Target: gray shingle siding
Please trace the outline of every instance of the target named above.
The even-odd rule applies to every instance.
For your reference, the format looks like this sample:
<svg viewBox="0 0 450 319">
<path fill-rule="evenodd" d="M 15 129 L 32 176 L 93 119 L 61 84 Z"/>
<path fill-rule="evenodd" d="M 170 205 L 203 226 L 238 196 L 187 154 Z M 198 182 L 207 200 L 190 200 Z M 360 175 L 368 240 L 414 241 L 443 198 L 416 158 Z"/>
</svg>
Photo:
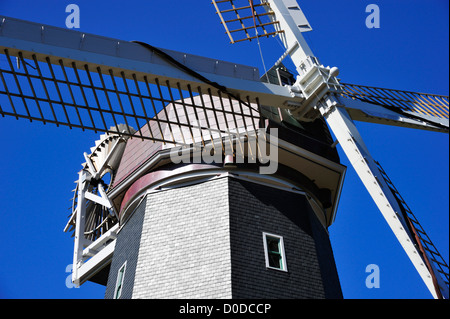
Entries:
<svg viewBox="0 0 450 319">
<path fill-rule="evenodd" d="M 315 241 L 317 257 L 320 267 L 324 288 L 325 298 L 330 299 L 342 299 L 343 296 L 336 266 L 333 252 L 328 232 L 324 230 L 324 229 L 317 218 L 310 218 L 311 224 L 311 228 Z"/>
<path fill-rule="evenodd" d="M 230 179 L 229 189 L 230 193 L 230 215 L 232 270 L 232 286 L 233 298 L 324 298 L 325 294 L 322 282 L 322 277 L 316 252 L 316 247 L 309 219 L 316 219 L 304 195 L 285 191 L 253 183 Z M 266 268 L 262 232 L 272 233 L 283 237 L 288 272 L 280 271 Z"/>
<path fill-rule="evenodd" d="M 111 264 L 107 285 L 105 292 L 105 299 L 112 299 L 114 295 L 118 271 L 125 261 L 127 262 L 124 278 L 121 299 L 128 299 L 132 298 L 137 260 L 138 260 L 139 249 L 141 238 L 142 228 L 145 212 L 146 202 L 144 199 L 127 222 L 123 227 L 118 234 L 113 258 Z"/>
<path fill-rule="evenodd" d="M 133 298 L 231 298 L 231 275 L 229 233 L 228 202 L 228 192 L 227 179 L 222 178 L 190 186 L 153 193 L 147 196 L 147 206 L 142 235 Z"/>
<path fill-rule="evenodd" d="M 119 233 L 105 297 L 110 298 L 114 291 L 117 271 L 128 258 L 122 298 L 334 298 L 342 297 L 333 256 L 327 232 L 318 221 L 304 195 L 298 194 L 228 177 L 224 177 L 197 184 L 148 194 L 142 204 Z M 266 269 L 263 241 L 263 231 L 283 236 L 288 272 Z"/>
</svg>

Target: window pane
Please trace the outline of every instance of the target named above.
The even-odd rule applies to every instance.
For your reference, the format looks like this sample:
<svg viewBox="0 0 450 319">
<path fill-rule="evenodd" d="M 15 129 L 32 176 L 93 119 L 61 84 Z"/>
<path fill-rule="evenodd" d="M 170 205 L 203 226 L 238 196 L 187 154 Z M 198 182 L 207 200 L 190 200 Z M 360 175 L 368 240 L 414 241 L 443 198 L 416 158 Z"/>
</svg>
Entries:
<svg viewBox="0 0 450 319">
<path fill-rule="evenodd" d="M 123 283 L 125 270 L 126 268 L 126 261 L 119 270 L 117 276 L 114 299 L 115 298 L 116 299 L 120 298 L 122 290 Z"/>
<path fill-rule="evenodd" d="M 115 299 L 118 299 L 120 297 L 121 293 L 121 288 L 123 287 L 120 286 L 118 287 L 117 288 L 117 293 L 116 291 Z"/>
<path fill-rule="evenodd" d="M 281 243 L 281 238 L 267 235 L 266 234 L 265 238 L 267 250 L 266 255 L 267 253 L 267 262 L 269 267 L 274 268 L 280 269 L 284 269 L 283 265 L 283 261 Z"/>
<path fill-rule="evenodd" d="M 278 254 L 269 253 L 269 266 L 275 268 L 281 269 L 282 268 L 281 263 L 281 256 Z"/>
<path fill-rule="evenodd" d="M 280 251 L 279 244 L 281 239 L 267 236 L 267 245 L 268 249 L 270 252 L 274 252 L 279 253 Z"/>
</svg>

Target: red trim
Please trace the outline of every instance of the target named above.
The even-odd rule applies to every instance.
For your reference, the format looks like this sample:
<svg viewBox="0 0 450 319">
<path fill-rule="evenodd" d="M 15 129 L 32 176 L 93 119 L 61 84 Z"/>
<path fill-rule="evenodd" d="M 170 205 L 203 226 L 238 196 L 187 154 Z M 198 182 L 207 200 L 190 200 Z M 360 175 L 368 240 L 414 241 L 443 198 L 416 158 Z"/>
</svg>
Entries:
<svg viewBox="0 0 450 319">
<path fill-rule="evenodd" d="M 140 193 L 144 190 L 150 188 L 151 186 L 164 179 L 178 175 L 184 174 L 195 171 L 213 169 L 217 169 L 221 167 L 205 164 L 192 164 L 184 166 L 171 170 L 165 170 L 163 169 L 149 173 L 141 177 L 137 180 L 129 187 L 124 196 L 121 203 L 119 216 L 121 217 L 121 215 L 130 202 L 132 200 Z"/>
</svg>

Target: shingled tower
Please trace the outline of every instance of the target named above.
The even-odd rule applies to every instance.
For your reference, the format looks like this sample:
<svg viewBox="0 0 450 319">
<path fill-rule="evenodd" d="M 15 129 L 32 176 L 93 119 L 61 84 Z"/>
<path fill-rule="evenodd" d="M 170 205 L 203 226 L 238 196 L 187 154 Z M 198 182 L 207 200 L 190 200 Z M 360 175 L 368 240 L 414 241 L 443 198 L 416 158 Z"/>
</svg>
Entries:
<svg viewBox="0 0 450 319">
<path fill-rule="evenodd" d="M 283 120 L 284 115 L 269 107 L 263 107 L 263 119 L 258 120 L 260 131 L 277 132 L 278 138 L 275 142 L 273 134 L 266 137 L 279 145 L 276 150 L 277 170 L 272 174 L 260 174 L 260 168 L 269 165 L 251 159 L 248 137 L 234 143 L 237 150 L 240 142 L 245 151 L 243 159 L 231 158 L 221 151 L 215 162 L 206 163 L 204 157 L 196 157 L 193 147 L 180 163 L 173 163 L 173 148 L 136 137 L 128 140 L 109 197 L 120 205 L 120 226 L 111 263 L 103 271 L 103 283 L 107 284 L 105 298 L 342 298 L 341 291 L 327 229 L 334 219 L 345 168 L 340 164 L 336 150 L 330 146 L 331 137 L 323 120 L 293 125 Z M 204 101 L 203 110 L 212 109 L 214 103 L 222 103 L 225 111 L 233 112 L 240 104 L 205 96 L 195 98 Z M 187 101 L 178 101 L 165 107 L 166 112 L 159 115 L 162 120 L 168 115 L 169 121 L 176 121 L 176 110 L 180 114 Z M 200 127 L 206 127 L 206 121 L 212 129 L 216 120 L 206 112 L 197 113 Z M 195 116 L 195 107 L 187 107 L 187 116 Z M 168 130 L 169 124 L 162 124 L 161 131 Z M 145 125 L 141 130 L 142 134 L 149 134 Z M 218 118 L 218 123 L 222 123 L 225 118 Z M 221 145 L 217 136 L 215 145 Z"/>
</svg>

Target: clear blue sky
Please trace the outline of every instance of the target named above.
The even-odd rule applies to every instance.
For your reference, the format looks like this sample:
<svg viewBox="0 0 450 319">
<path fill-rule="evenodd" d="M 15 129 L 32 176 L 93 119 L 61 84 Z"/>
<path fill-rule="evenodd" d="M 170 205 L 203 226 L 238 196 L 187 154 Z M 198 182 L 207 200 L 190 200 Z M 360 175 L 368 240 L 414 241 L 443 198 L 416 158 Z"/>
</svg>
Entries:
<svg viewBox="0 0 450 319">
<path fill-rule="evenodd" d="M 68 234 L 63 233 L 69 211 L 71 191 L 85 153 L 93 144 L 97 134 L 8 118 L 0 118 L 1 153 L 0 162 L 0 298 L 103 298 L 104 287 L 89 282 L 78 289 L 66 288 L 66 266 L 72 263 L 73 241 Z M 298 1 L 315 31 L 306 34 L 306 39 L 323 64 L 340 67 L 343 82 L 448 95 L 449 85 L 449 2 L 445 0 L 372 0 L 368 1 L 328 0 Z M 81 12 L 81 31 L 126 40 L 140 40 L 156 46 L 259 67 L 263 71 L 256 42 L 231 45 L 209 0 L 204 1 L 86 0 L 27 0 L 0 0 L 0 14 L 65 28 L 66 6 L 71 3 L 79 4 Z M 349 167 L 336 220 L 329 230 L 344 296 L 350 298 L 430 298 L 429 293 L 342 152 L 340 152 L 343 164 Z M 362 123 L 357 124 L 372 154 L 383 166 L 448 263 L 449 253 L 449 140 L 446 134 Z M 283 52 L 276 39 L 262 39 L 261 43 L 266 65 L 271 66 Z M 379 4 L 381 12 L 381 29 L 367 29 L 365 7 L 371 3 Z M 380 269 L 380 289 L 367 289 L 365 267 L 376 263 Z"/>
</svg>

